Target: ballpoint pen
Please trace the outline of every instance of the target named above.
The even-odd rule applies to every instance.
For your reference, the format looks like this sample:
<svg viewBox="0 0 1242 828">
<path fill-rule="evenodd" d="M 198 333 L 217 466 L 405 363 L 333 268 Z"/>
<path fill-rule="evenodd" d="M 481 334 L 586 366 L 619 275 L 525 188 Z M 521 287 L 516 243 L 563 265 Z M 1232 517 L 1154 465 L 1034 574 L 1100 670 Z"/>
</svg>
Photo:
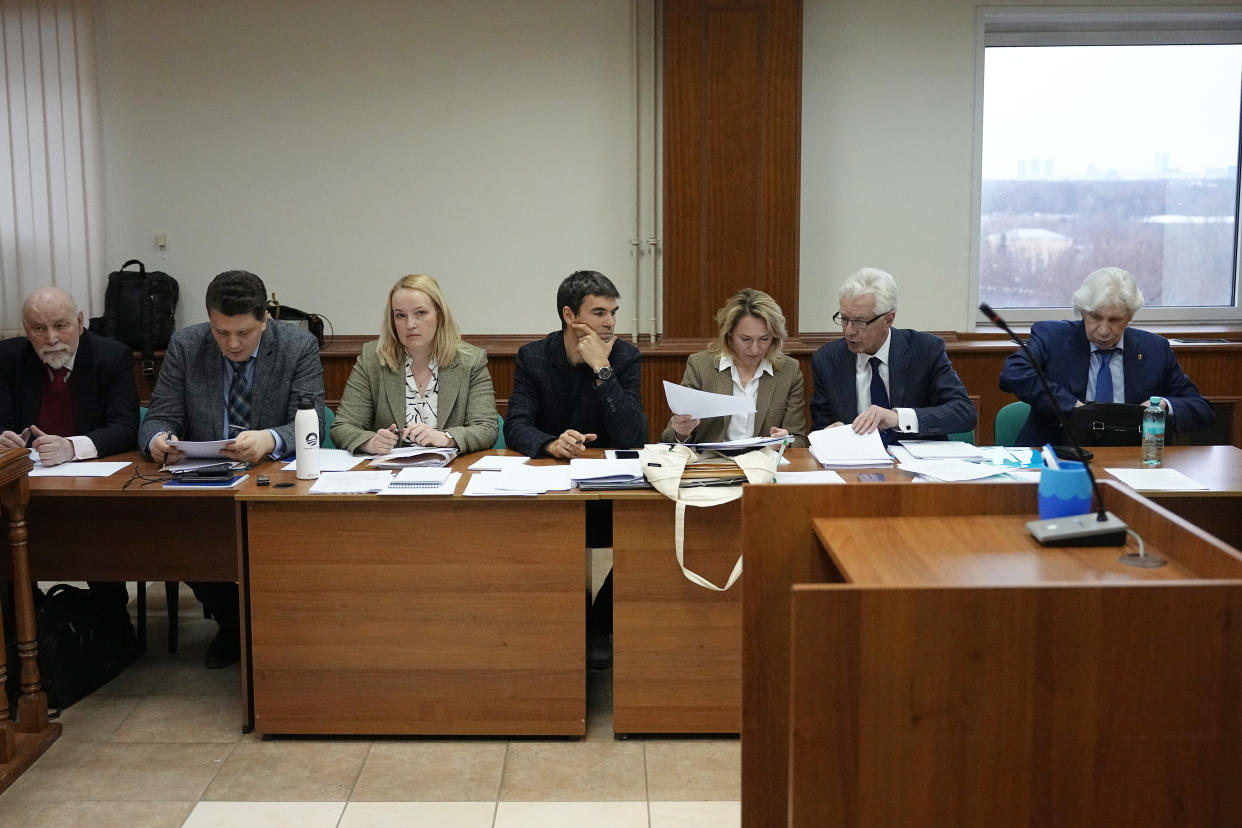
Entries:
<svg viewBox="0 0 1242 828">
<path fill-rule="evenodd" d="M 782 440 L 780 449 L 778 453 L 776 468 L 778 469 L 783 457 L 784 452 L 788 443 L 789 438 L 785 436 Z M 774 470 L 774 475 L 772 481 L 773 483 L 777 483 L 776 470 Z"/>
</svg>

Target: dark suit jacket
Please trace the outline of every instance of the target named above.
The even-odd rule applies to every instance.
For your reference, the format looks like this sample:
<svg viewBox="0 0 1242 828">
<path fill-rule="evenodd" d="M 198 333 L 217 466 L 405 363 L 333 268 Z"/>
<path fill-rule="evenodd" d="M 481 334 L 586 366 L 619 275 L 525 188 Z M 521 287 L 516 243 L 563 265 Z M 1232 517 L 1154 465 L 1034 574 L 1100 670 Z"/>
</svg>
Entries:
<svg viewBox="0 0 1242 828">
<path fill-rule="evenodd" d="M 1214 421 L 1213 409 L 1181 369 L 1167 340 L 1162 336 L 1127 326 L 1122 341 L 1124 364 L 1125 403 L 1141 404 L 1153 396 L 1167 397 L 1171 401 L 1174 420 L 1171 425 L 1182 431 L 1202 430 Z M 1033 324 L 1027 346 L 1032 356 L 1044 369 L 1060 410 L 1066 412 L 1085 399 L 1090 361 L 1090 346 L 1083 321 L 1041 321 Z M 1061 441 L 1063 436 L 1050 403 L 1029 363 L 1020 349 L 1006 358 L 999 382 L 1001 390 L 1012 393 L 1032 406 L 1031 414 L 1017 438 L 1019 445 L 1032 446 Z"/>
<path fill-rule="evenodd" d="M 92 440 L 99 455 L 105 456 L 135 449 L 138 424 L 138 399 L 132 374 L 133 353 L 129 346 L 84 330 L 80 338 L 70 379 L 73 398 L 74 433 L 63 437 L 83 435 Z M 37 422 L 47 370 L 33 347 L 25 337 L 17 337 L 0 342 L 0 429 L 18 432 Z"/>
<path fill-rule="evenodd" d="M 567 359 L 562 332 L 557 330 L 541 340 L 522 346 L 516 355 L 514 385 L 504 422 L 504 431 L 507 447 L 531 457 L 548 456 L 544 447 L 567 429 L 596 434 L 598 439 L 587 447 L 598 448 L 627 448 L 641 446 L 646 442 L 648 429 L 641 401 L 641 356 L 634 344 L 618 339 L 613 345 L 609 360 L 614 372 L 611 379 L 597 386 L 589 365 L 570 365 Z"/>
<path fill-rule="evenodd" d="M 891 408 L 914 408 L 920 428 L 919 433 L 900 435 L 912 439 L 945 439 L 948 434 L 973 430 L 977 420 L 977 412 L 948 358 L 943 340 L 934 335 L 914 330 L 892 328 L 890 332 L 889 361 L 889 395 Z M 856 356 L 850 352 L 844 339 L 838 339 L 819 348 L 812 359 L 814 390 L 811 408 L 814 431 L 836 422 L 851 423 L 858 415 L 858 400 L 856 386 Z"/>
<path fill-rule="evenodd" d="M 144 452 L 154 436 L 161 431 L 171 431 L 182 439 L 197 441 L 224 439 L 225 385 L 226 380 L 222 354 L 212 335 L 209 323 L 200 323 L 175 332 L 166 351 L 147 414 L 139 429 L 139 445 Z M 269 319 L 257 352 L 251 396 L 251 429 L 274 429 L 281 436 L 287 451 L 295 445 L 293 421 L 300 396 L 310 394 L 317 410 L 320 435 L 324 434 L 324 385 L 317 341 L 310 333 L 290 323 Z"/>
<path fill-rule="evenodd" d="M 809 445 L 806 436 L 804 384 L 800 367 L 796 359 L 782 354 L 773 361 L 773 374 L 760 376 L 756 405 L 755 432 L 752 436 L 768 436 L 773 427 L 783 428 L 790 432 L 795 448 Z M 732 373 L 728 369 L 719 370 L 719 356 L 709 351 L 700 351 L 689 357 L 681 385 L 713 393 L 733 395 Z M 717 442 L 725 440 L 731 417 L 715 417 L 704 420 L 692 433 L 689 442 Z M 661 435 L 661 440 L 671 442 L 675 440 L 675 433 L 670 424 Z"/>
</svg>

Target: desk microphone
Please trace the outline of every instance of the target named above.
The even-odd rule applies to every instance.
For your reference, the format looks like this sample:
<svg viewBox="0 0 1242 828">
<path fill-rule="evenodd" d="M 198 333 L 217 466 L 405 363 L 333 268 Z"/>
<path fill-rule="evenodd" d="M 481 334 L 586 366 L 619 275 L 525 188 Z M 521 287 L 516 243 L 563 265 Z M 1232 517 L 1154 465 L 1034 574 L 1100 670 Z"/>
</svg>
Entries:
<svg viewBox="0 0 1242 828">
<path fill-rule="evenodd" d="M 978 308 L 990 321 L 1005 331 L 1018 346 L 1036 374 L 1057 418 L 1063 432 L 1081 459 L 1099 507 L 1099 512 L 1051 519 L 1031 521 L 1026 524 L 1033 537 L 1043 546 L 1122 546 L 1126 543 L 1127 525 L 1113 514 L 1105 511 L 1102 493 L 1092 472 L 1086 455 L 1068 428 L 1042 368 L 1032 357 L 1025 343 L 987 303 L 981 303 Z M 1142 566 L 1161 566 L 1164 561 L 1156 556 L 1123 555 L 1122 561 Z"/>
</svg>

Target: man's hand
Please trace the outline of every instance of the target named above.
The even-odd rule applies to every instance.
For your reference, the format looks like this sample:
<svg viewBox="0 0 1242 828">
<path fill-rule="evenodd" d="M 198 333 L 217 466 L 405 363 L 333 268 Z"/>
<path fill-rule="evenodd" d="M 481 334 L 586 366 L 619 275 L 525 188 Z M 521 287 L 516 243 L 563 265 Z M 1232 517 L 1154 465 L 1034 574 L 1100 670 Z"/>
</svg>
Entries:
<svg viewBox="0 0 1242 828">
<path fill-rule="evenodd" d="M 587 325 L 579 323 L 571 323 L 570 327 L 572 328 L 577 338 L 577 350 L 580 357 L 593 371 L 597 371 L 608 364 L 612 346 L 616 340 L 615 336 L 606 342 Z"/>
<path fill-rule="evenodd" d="M 156 463 L 162 465 L 170 465 L 182 461 L 187 456 L 183 452 L 169 445 L 169 439 L 178 439 L 170 432 L 159 432 L 150 444 L 150 454 Z"/>
<path fill-rule="evenodd" d="M 555 440 L 549 442 L 546 447 L 549 454 L 559 459 L 571 459 L 580 455 L 585 451 L 586 443 L 596 440 L 598 435 L 592 433 L 588 434 L 582 434 L 576 430 L 568 429 Z"/>
<path fill-rule="evenodd" d="M 60 436 L 44 434 L 37 426 L 32 425 L 29 432 L 36 438 L 31 446 L 38 451 L 41 463 L 45 466 L 55 466 L 71 460 L 75 457 L 74 447 L 68 439 Z"/>
<path fill-rule="evenodd" d="M 856 418 L 851 425 L 856 434 L 867 434 L 877 430 L 892 429 L 898 427 L 899 419 L 896 411 L 875 405 L 871 405 Z"/>
<path fill-rule="evenodd" d="M 447 432 L 439 431 L 424 423 L 417 423 L 406 430 L 406 440 L 416 445 L 422 446 L 443 448 L 453 446 L 454 442 Z"/>
<path fill-rule="evenodd" d="M 221 455 L 231 460 L 254 464 L 260 462 L 276 448 L 276 441 L 273 435 L 267 430 L 246 430 L 238 433 L 235 438 L 220 451 Z"/>
<path fill-rule="evenodd" d="M 19 434 L 12 431 L 7 431 L 0 432 L 0 449 L 6 450 L 11 449 L 20 449 L 26 447 L 26 441 L 29 435 L 29 429 L 25 429 Z"/>
</svg>

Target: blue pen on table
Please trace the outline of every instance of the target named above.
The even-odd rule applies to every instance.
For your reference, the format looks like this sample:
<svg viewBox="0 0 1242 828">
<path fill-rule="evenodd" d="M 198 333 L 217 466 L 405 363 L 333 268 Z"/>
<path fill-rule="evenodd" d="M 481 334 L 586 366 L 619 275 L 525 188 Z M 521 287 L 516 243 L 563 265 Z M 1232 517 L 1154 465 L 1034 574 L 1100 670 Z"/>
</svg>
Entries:
<svg viewBox="0 0 1242 828">
<path fill-rule="evenodd" d="M 1045 466 L 1054 470 L 1059 470 L 1060 466 L 1054 450 L 1051 444 L 1045 444 L 1041 451 Z"/>
<path fill-rule="evenodd" d="M 790 439 L 786 437 L 782 439 L 780 451 L 778 452 L 778 456 L 776 466 L 778 469 L 782 460 L 784 452 Z M 776 472 L 774 470 L 774 475 L 772 480 L 773 484 L 777 482 Z"/>
</svg>

